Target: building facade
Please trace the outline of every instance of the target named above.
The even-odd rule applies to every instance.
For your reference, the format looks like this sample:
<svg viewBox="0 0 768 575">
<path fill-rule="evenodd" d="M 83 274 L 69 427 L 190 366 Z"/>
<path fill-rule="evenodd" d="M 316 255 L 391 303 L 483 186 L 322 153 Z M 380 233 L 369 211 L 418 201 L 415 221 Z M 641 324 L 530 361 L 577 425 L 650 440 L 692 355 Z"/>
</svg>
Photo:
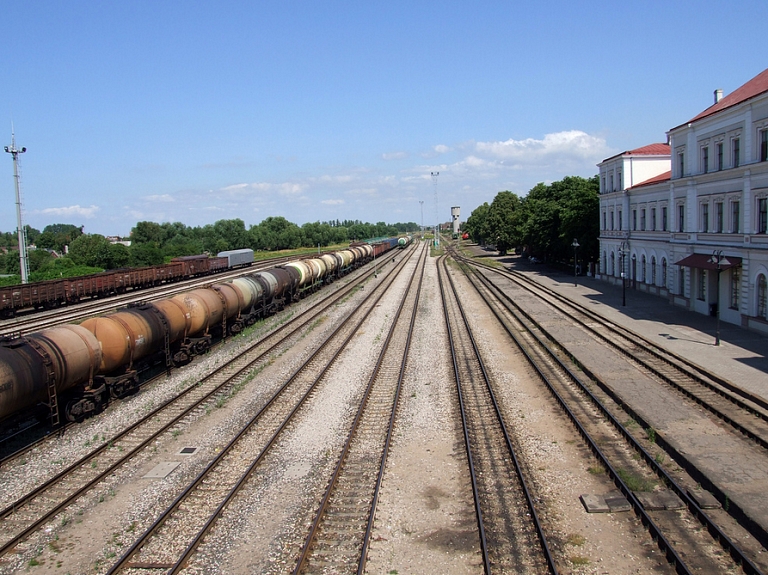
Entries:
<svg viewBox="0 0 768 575">
<path fill-rule="evenodd" d="M 656 144 L 610 158 L 600 163 L 601 203 L 599 278 L 618 283 L 625 277 L 627 287 L 654 293 L 696 312 L 715 315 L 718 311 L 722 320 L 768 333 L 768 74 L 766 70 L 727 96 L 716 90 L 714 104 L 690 120 L 668 131 L 667 159 L 648 157 L 649 149 L 661 150 Z M 644 166 L 638 178 L 627 180 L 628 166 L 637 170 L 638 163 Z M 626 161 L 634 156 L 634 167 Z M 610 186 L 612 175 L 617 187 Z"/>
</svg>

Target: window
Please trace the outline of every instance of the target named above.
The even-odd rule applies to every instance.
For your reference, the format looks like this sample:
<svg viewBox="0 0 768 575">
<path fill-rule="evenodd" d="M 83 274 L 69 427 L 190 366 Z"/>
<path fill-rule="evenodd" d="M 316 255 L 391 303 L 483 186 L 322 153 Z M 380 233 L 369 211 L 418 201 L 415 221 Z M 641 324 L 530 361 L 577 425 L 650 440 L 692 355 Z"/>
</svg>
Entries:
<svg viewBox="0 0 768 575">
<path fill-rule="evenodd" d="M 679 152 L 678 155 L 678 161 L 679 177 L 683 177 L 685 172 L 684 152 Z"/>
<path fill-rule="evenodd" d="M 667 207 L 662 207 L 662 231 L 667 231 Z"/>
<path fill-rule="evenodd" d="M 768 160 L 768 129 L 760 130 L 760 161 L 764 161 Z"/>
<path fill-rule="evenodd" d="M 679 205 L 678 208 L 678 231 L 680 232 L 684 232 L 684 205 Z"/>
<path fill-rule="evenodd" d="M 633 208 L 632 213 L 632 229 L 633 231 L 637 231 L 637 210 Z"/>
<path fill-rule="evenodd" d="M 702 148 L 702 162 L 701 171 L 704 173 L 708 173 L 709 169 L 709 148 L 710 147 L 706 146 Z"/>
<path fill-rule="evenodd" d="M 651 211 L 651 230 L 654 231 L 656 230 L 656 208 L 652 208 Z"/>
<path fill-rule="evenodd" d="M 615 259 L 615 254 L 613 251 L 611 254 L 610 262 L 611 268 L 610 273 L 615 276 L 616 274 Z"/>
<path fill-rule="evenodd" d="M 652 285 L 656 285 L 656 260 L 655 256 L 652 256 L 651 261 L 651 283 Z"/>
<path fill-rule="evenodd" d="M 615 191 L 614 182 L 614 176 L 612 173 L 610 176 L 610 190 L 611 192 Z"/>
<path fill-rule="evenodd" d="M 662 258 L 662 262 L 661 266 L 662 270 L 662 278 L 661 285 L 665 287 L 666 287 L 667 283 L 667 262 L 666 258 Z"/>
<path fill-rule="evenodd" d="M 716 170 L 719 171 L 723 170 L 723 143 L 721 142 L 716 144 Z"/>
<path fill-rule="evenodd" d="M 740 139 L 735 137 L 732 141 L 732 167 L 737 168 L 740 164 Z"/>
<path fill-rule="evenodd" d="M 757 233 L 768 233 L 768 198 L 759 198 L 758 201 L 758 228 Z"/>
<path fill-rule="evenodd" d="M 618 228 L 620 232 L 622 229 L 622 212 L 620 209 L 618 212 Z"/>
<path fill-rule="evenodd" d="M 621 190 L 623 189 L 623 183 L 622 172 L 620 171 L 618 171 L 618 189 Z"/>
<path fill-rule="evenodd" d="M 606 183 L 606 179 L 604 174 L 602 177 L 602 193 L 607 193 Z"/>
<path fill-rule="evenodd" d="M 698 280 L 697 299 L 704 302 L 706 295 L 706 278 L 707 274 L 706 270 L 701 269 L 697 270 L 698 276 Z"/>
<path fill-rule="evenodd" d="M 641 231 L 645 231 L 646 229 L 646 209 L 642 209 L 641 212 L 641 217 L 640 221 L 641 225 Z"/>
<path fill-rule="evenodd" d="M 764 274 L 759 274 L 757 281 L 757 316 L 763 319 L 768 319 L 768 283 Z"/>
<path fill-rule="evenodd" d="M 700 232 L 706 232 L 709 230 L 708 211 L 709 206 L 708 203 L 703 203 L 701 206 L 701 221 Z"/>
<path fill-rule="evenodd" d="M 613 231 L 615 229 L 614 222 L 614 212 L 612 211 L 610 215 L 610 220 L 611 224 L 610 229 Z"/>
<path fill-rule="evenodd" d="M 641 259 L 641 280 L 643 283 L 647 283 L 647 266 L 646 257 L 644 254 Z"/>
<path fill-rule="evenodd" d="M 731 268 L 730 273 L 730 309 L 738 309 L 739 307 L 740 273 L 738 268 Z"/>
<path fill-rule="evenodd" d="M 716 213 L 715 230 L 716 233 L 723 233 L 724 229 L 724 206 L 723 202 L 717 202 L 715 205 L 716 209 Z"/>
<path fill-rule="evenodd" d="M 740 233 L 740 201 L 732 201 L 731 204 L 731 215 L 732 219 L 731 224 L 731 229 L 732 233 Z"/>
<path fill-rule="evenodd" d="M 606 214 L 604 211 L 602 214 L 602 228 L 603 230 L 607 229 L 606 226 Z"/>
</svg>

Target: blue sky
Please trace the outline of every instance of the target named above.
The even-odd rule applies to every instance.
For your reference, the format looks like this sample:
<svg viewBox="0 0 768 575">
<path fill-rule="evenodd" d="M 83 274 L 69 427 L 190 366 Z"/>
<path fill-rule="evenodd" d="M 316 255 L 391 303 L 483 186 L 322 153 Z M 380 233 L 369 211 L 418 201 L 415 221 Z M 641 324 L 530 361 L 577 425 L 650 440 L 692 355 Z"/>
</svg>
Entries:
<svg viewBox="0 0 768 575">
<path fill-rule="evenodd" d="M 421 221 L 420 199 L 427 225 L 437 220 L 430 171 L 438 171 L 439 220 L 450 221 L 450 206 L 460 205 L 463 219 L 502 189 L 524 195 L 535 183 L 596 174 L 595 163 L 623 150 L 665 140 L 665 132 L 711 105 L 716 87 L 727 94 L 765 69 L 766 0 L 748 0 L 732 5 L 709 1 L 589 2 L 379 2 L 181 2 L 4 2 L 2 13 L 3 57 L 0 62 L 0 144 L 10 144 L 13 121 L 17 145 L 29 149 L 21 156 L 24 221 L 39 229 L 50 223 L 84 224 L 86 232 L 126 236 L 137 220 L 176 221 L 198 226 L 226 218 L 241 218 L 250 226 L 270 216 L 283 216 L 298 224 L 317 220 Z M 0 169 L 0 231 L 16 228 L 11 155 L 6 153 Z"/>
</svg>

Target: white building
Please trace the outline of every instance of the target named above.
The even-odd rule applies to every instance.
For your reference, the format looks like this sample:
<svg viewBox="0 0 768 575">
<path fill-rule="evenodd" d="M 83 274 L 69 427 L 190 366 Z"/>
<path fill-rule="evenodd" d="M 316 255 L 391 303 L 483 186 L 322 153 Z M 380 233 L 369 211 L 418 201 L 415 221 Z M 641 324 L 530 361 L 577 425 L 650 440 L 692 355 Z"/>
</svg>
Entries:
<svg viewBox="0 0 768 575">
<path fill-rule="evenodd" d="M 719 306 L 721 320 L 768 332 L 768 69 L 725 97 L 720 90 L 715 91 L 715 103 L 689 121 L 671 129 L 667 134 L 669 143 L 665 171 L 657 164 L 651 169 L 651 160 L 645 161 L 647 179 L 627 180 L 627 158 L 655 145 L 607 159 L 600 164 L 601 194 L 600 278 L 619 283 L 623 268 L 629 287 L 669 297 L 674 303 L 702 313 L 714 314 Z M 610 176 L 614 176 L 615 190 L 610 184 Z"/>
</svg>

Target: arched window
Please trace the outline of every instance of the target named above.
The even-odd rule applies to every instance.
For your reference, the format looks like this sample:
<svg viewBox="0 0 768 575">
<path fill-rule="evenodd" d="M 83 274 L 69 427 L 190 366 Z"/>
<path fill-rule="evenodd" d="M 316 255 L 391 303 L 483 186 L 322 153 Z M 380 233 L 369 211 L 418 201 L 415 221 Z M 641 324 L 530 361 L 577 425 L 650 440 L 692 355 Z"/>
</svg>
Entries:
<svg viewBox="0 0 768 575">
<path fill-rule="evenodd" d="M 679 287 L 679 295 L 685 296 L 685 269 L 682 267 L 678 267 Z"/>
<path fill-rule="evenodd" d="M 763 319 L 768 319 L 768 283 L 764 274 L 760 274 L 757 279 L 757 316 Z"/>
<path fill-rule="evenodd" d="M 652 256 L 651 261 L 651 284 L 656 285 L 656 260 L 655 256 Z"/>
<path fill-rule="evenodd" d="M 644 254 L 641 259 L 641 279 L 642 283 L 647 283 L 646 268 L 647 268 L 646 261 L 646 257 Z"/>
<path fill-rule="evenodd" d="M 608 273 L 607 264 L 607 252 L 604 251 L 603 253 L 601 273 L 606 274 Z"/>
<path fill-rule="evenodd" d="M 662 265 L 661 263 L 662 271 L 662 280 L 661 285 L 665 287 L 667 287 L 667 262 L 666 258 L 662 258 Z"/>
<path fill-rule="evenodd" d="M 615 259 L 615 254 L 613 251 L 611 254 L 610 261 L 610 265 L 611 269 L 610 273 L 615 276 L 616 274 Z"/>
</svg>

